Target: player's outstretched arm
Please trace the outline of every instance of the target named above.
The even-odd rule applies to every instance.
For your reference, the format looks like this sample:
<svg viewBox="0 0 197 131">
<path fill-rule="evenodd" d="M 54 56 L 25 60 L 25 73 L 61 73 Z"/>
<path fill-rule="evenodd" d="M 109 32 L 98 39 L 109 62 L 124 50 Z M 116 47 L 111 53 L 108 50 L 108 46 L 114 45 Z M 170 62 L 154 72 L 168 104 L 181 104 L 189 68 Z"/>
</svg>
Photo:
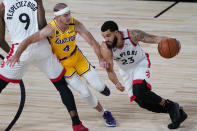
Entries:
<svg viewBox="0 0 197 131">
<path fill-rule="evenodd" d="M 161 42 L 161 40 L 166 39 L 168 38 L 166 37 L 158 36 L 146 33 L 146 32 L 139 30 L 129 30 L 130 38 L 136 43 L 138 43 L 140 41 L 146 43 L 148 43 L 157 44 Z"/>
<path fill-rule="evenodd" d="M 106 71 L 108 75 L 108 77 L 111 81 L 116 87 L 116 88 L 122 92 L 123 92 L 125 88 L 124 89 L 124 85 L 123 87 L 121 83 L 120 83 L 114 70 L 113 67 L 114 63 L 113 65 L 112 53 L 111 52 L 107 47 L 105 43 L 102 43 L 100 49 L 103 57 L 106 61 L 107 62 L 109 63 L 109 67 L 105 69 L 107 70 Z"/>
<path fill-rule="evenodd" d="M 20 44 L 16 52 L 11 58 L 7 60 L 7 64 L 12 67 L 14 66 L 16 62 L 19 62 L 20 57 L 23 52 L 28 46 L 32 44 L 40 41 L 47 38 L 48 36 L 49 38 L 54 36 L 54 29 L 50 26 L 48 25 L 46 26 L 41 30 L 35 33 L 24 40 Z"/>
<path fill-rule="evenodd" d="M 0 46 L 5 52 L 9 53 L 10 48 L 8 44 L 5 39 L 5 27 L 4 14 L 5 10 L 3 6 L 2 5 L 1 3 L 0 6 Z"/>
<path fill-rule="evenodd" d="M 98 42 L 96 41 L 92 35 L 85 27 L 82 23 L 76 20 L 76 30 L 88 43 L 94 50 L 94 51 L 97 56 L 99 60 L 99 63 L 101 67 L 106 68 L 108 67 L 108 63 L 104 60 L 100 50 L 100 46 Z"/>
<path fill-rule="evenodd" d="M 44 28 L 47 24 L 45 16 L 45 12 L 42 0 L 34 0 L 37 2 L 38 8 L 37 14 L 38 20 L 38 25 L 39 29 L 40 29 Z"/>
</svg>

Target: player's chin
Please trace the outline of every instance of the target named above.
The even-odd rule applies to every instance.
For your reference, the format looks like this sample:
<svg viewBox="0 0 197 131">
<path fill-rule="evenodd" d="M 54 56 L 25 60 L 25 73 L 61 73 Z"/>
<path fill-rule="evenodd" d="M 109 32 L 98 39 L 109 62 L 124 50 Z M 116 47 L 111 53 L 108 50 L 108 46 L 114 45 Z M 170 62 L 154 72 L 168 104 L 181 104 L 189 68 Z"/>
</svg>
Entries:
<svg viewBox="0 0 197 131">
<path fill-rule="evenodd" d="M 70 23 L 70 21 L 66 21 L 65 24 L 65 25 L 69 25 Z"/>
<path fill-rule="evenodd" d="M 107 44 L 111 46 L 112 46 L 112 43 L 114 42 L 108 41 Z"/>
<path fill-rule="evenodd" d="M 107 45 L 108 47 L 112 47 L 112 43 L 109 43 L 108 41 Z"/>
</svg>

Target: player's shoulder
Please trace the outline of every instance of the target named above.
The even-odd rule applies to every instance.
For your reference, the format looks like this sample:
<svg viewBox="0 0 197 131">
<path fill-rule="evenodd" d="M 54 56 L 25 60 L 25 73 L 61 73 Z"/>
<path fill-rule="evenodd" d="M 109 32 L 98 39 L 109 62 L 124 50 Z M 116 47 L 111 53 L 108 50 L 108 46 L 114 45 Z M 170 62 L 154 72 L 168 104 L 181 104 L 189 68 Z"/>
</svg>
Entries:
<svg viewBox="0 0 197 131">
<path fill-rule="evenodd" d="M 121 31 L 125 32 L 128 36 L 129 37 L 133 37 L 137 34 L 138 30 L 136 29 L 126 28 Z"/>
<path fill-rule="evenodd" d="M 144 33 L 145 32 L 139 29 L 128 29 L 128 34 L 130 38 L 134 43 L 138 43 L 139 39 L 140 40 Z"/>
<path fill-rule="evenodd" d="M 79 20 L 73 17 L 70 19 L 74 19 L 73 20 L 75 24 L 75 25 L 79 27 L 84 26 L 84 24 Z"/>
<path fill-rule="evenodd" d="M 141 30 L 137 29 L 127 29 L 127 30 L 130 34 L 131 35 L 136 35 L 141 32 L 143 32 Z"/>
</svg>

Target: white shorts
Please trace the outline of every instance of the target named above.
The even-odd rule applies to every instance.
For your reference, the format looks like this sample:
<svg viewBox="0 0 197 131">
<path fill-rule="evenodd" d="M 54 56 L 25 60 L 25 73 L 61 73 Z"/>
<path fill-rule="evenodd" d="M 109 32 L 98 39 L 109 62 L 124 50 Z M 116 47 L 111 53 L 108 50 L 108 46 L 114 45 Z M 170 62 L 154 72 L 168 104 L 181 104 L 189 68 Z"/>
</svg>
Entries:
<svg viewBox="0 0 197 131">
<path fill-rule="evenodd" d="M 51 48 L 49 44 L 46 40 L 44 40 L 39 43 L 30 45 L 22 54 L 20 58 L 20 62 L 15 64 L 14 67 L 9 67 L 6 63 L 7 59 L 9 59 L 16 51 L 19 45 L 18 44 L 12 44 L 12 46 L 10 52 L 6 57 L 2 63 L 0 69 L 0 78 L 6 81 L 6 82 L 19 83 L 23 76 L 25 71 L 29 65 L 34 65 L 37 67 L 46 74 L 49 79 L 53 82 L 57 81 L 64 75 L 65 71 L 61 64 L 59 62 L 55 55 L 52 53 Z"/>
<path fill-rule="evenodd" d="M 119 69 L 120 75 L 122 76 L 124 83 L 125 89 L 127 92 L 132 102 L 135 98 L 133 95 L 133 90 L 132 88 L 134 84 L 141 83 L 144 81 L 142 80 L 146 80 L 148 88 L 150 88 L 151 90 L 150 79 L 151 74 L 151 70 L 150 66 L 151 66 L 149 58 L 142 60 L 136 67 L 129 70 L 125 70 Z"/>
</svg>

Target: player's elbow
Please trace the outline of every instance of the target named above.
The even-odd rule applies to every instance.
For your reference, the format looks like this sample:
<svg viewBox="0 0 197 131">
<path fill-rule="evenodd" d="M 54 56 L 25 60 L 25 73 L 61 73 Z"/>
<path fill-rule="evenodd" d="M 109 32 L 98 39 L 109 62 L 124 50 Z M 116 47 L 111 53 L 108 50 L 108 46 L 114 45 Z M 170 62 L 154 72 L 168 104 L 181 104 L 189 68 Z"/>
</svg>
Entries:
<svg viewBox="0 0 197 131">
<path fill-rule="evenodd" d="M 36 33 L 27 38 L 26 40 L 28 44 L 28 45 L 34 43 L 38 42 L 43 39 L 42 37 L 42 33 L 40 31 Z"/>
</svg>

